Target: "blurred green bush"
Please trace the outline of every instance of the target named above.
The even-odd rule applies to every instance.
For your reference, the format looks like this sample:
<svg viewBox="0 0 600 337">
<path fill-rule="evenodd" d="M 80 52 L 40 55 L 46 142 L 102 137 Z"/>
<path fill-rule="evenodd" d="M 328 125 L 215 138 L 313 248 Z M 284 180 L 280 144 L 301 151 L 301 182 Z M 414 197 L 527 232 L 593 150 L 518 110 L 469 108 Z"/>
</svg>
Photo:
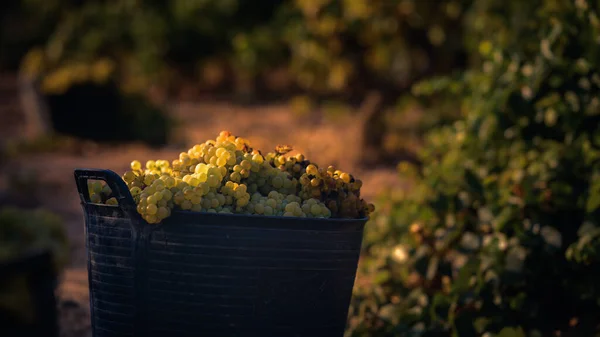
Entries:
<svg viewBox="0 0 600 337">
<path fill-rule="evenodd" d="M 21 323 L 30 324 L 45 319 L 38 316 L 36 305 L 47 295 L 39 293 L 43 283 L 53 280 L 40 279 L 31 280 L 30 272 L 39 277 L 48 268 L 57 278 L 69 262 L 70 248 L 66 230 L 62 219 L 54 213 L 42 208 L 31 209 L 8 206 L 0 206 L 0 265 L 7 274 L 0 275 L 0 321 L 9 326 L 17 326 Z M 26 265 L 25 259 L 33 257 L 45 251 L 50 252 L 52 266 L 44 266 Z M 11 270 L 6 266 L 17 262 L 23 264 L 18 268 Z"/>
<path fill-rule="evenodd" d="M 397 96 L 407 93 L 414 82 L 435 75 L 445 75 L 464 67 L 472 60 L 465 45 L 464 19 L 472 4 L 472 0 L 441 0 L 437 1 L 395 0 L 184 0 L 141 1 L 121 0 L 110 1 L 50 0 L 11 0 L 5 3 L 0 44 L 0 67 L 13 68 L 18 64 L 22 72 L 39 80 L 41 90 L 48 96 L 64 96 L 74 87 L 116 83 L 124 94 L 139 93 L 156 96 L 157 92 L 167 96 L 183 92 L 190 85 L 202 90 L 236 92 L 243 97 L 306 93 L 313 99 L 341 99 L 357 105 L 373 89 L 383 94 L 385 107 L 394 106 Z M 375 147 L 401 148 L 405 145 L 389 136 L 387 140 L 374 139 Z M 395 128 L 373 130 L 369 134 L 394 134 Z M 381 125 L 387 112 L 377 112 L 374 125 Z M 429 125 L 445 118 L 437 118 L 438 108 L 425 123 Z M 454 119 L 455 107 L 449 106 L 447 115 Z"/>
<path fill-rule="evenodd" d="M 165 86 L 174 85 L 184 76 L 202 82 L 252 82 L 282 69 L 294 86 L 318 94 L 361 92 L 375 88 L 395 92 L 406 89 L 417 79 L 436 74 L 443 74 L 465 65 L 461 20 L 464 10 L 472 1 L 446 0 L 435 1 L 397 0 L 265 0 L 259 2 L 246 0 L 92 1 L 44 0 L 12 0 L 7 5 L 3 30 L 2 64 L 11 65 L 28 50 L 22 64 L 25 71 L 42 77 L 44 90 L 55 93 L 64 92 L 73 84 L 85 81 L 105 81 L 113 76 L 126 90 L 140 90 L 154 84 Z M 276 90 L 287 88 L 285 81 L 275 82 Z"/>
<path fill-rule="evenodd" d="M 598 336 L 600 311 L 600 56 L 600 2 L 584 0 L 539 0 L 507 2 L 499 0 L 479 0 L 474 12 L 473 45 L 479 50 L 482 66 L 466 72 L 459 80 L 441 79 L 420 85 L 424 94 L 451 91 L 460 98 L 462 117 L 450 125 L 434 128 L 427 133 L 424 148 L 418 153 L 423 164 L 420 168 L 403 162 L 397 165 L 401 175 L 415 179 L 414 187 L 408 192 L 388 195 L 380 201 L 378 214 L 371 220 L 365 239 L 365 251 L 350 314 L 348 336 Z"/>
</svg>

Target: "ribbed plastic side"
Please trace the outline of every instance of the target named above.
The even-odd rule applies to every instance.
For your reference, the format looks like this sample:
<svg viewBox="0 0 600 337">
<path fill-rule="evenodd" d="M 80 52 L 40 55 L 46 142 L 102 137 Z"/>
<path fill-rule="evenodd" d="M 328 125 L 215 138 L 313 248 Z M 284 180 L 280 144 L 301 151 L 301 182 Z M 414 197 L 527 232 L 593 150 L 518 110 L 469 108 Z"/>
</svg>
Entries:
<svg viewBox="0 0 600 337">
<path fill-rule="evenodd" d="M 147 256 L 148 302 L 147 307 L 151 333 L 167 333 L 171 336 L 187 336 L 194 331 L 202 331 L 202 336 L 342 336 L 345 327 L 347 311 L 354 279 L 362 231 L 349 231 L 286 229 L 284 222 L 278 228 L 246 228 L 240 218 L 239 226 L 225 227 L 217 222 L 197 224 L 180 224 L 162 227 L 150 235 Z"/>
<path fill-rule="evenodd" d="M 91 306 L 93 335 L 97 337 L 128 336 L 134 336 L 135 309 L 134 302 L 134 263 L 133 250 L 134 242 L 131 222 L 117 207 L 101 206 L 89 204 L 87 208 L 87 219 L 86 223 L 88 256 L 89 260 L 90 306 Z"/>
</svg>

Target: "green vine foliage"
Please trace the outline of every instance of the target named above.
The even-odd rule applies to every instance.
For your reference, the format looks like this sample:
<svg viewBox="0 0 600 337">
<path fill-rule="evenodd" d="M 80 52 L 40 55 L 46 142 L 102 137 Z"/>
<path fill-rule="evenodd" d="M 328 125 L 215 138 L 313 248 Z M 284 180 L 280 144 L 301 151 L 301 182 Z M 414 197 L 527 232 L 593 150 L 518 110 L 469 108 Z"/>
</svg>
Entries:
<svg viewBox="0 0 600 337">
<path fill-rule="evenodd" d="M 465 73 L 459 83 L 422 83 L 425 89 L 438 86 L 441 91 L 453 87 L 461 97 L 462 117 L 451 125 L 435 128 L 426 134 L 426 144 L 420 152 L 421 168 L 400 162 L 398 168 L 402 176 L 414 178 L 415 184 L 410 192 L 388 195 L 382 199 L 378 214 L 371 220 L 365 239 L 365 249 L 350 314 L 347 336 L 598 336 L 600 311 L 600 111 L 600 3 L 593 1 L 546 0 L 516 1 L 485 0 L 477 3 L 481 22 L 474 21 L 473 47 L 479 50 L 483 67 Z"/>
<path fill-rule="evenodd" d="M 280 68 L 284 69 L 295 87 L 316 94 L 334 94 L 363 91 L 375 88 L 396 91 L 406 90 L 414 81 L 435 74 L 445 74 L 464 63 L 461 20 L 471 1 L 447 0 L 433 1 L 401 0 L 265 0 L 259 2 L 246 0 L 194 0 L 142 1 L 120 0 L 115 1 L 13 0 L 10 17 L 26 18 L 44 29 L 29 29 L 18 32 L 11 46 L 22 40 L 31 43 L 30 52 L 24 60 L 24 68 L 46 80 L 46 89 L 53 92 L 62 92 L 72 85 L 83 81 L 115 79 L 129 90 L 140 90 L 154 84 L 165 85 L 170 81 L 177 82 L 181 76 L 203 81 L 208 74 L 228 72 L 234 80 L 259 78 Z M 5 27 L 2 31 L 10 38 L 9 27 Z"/>
</svg>

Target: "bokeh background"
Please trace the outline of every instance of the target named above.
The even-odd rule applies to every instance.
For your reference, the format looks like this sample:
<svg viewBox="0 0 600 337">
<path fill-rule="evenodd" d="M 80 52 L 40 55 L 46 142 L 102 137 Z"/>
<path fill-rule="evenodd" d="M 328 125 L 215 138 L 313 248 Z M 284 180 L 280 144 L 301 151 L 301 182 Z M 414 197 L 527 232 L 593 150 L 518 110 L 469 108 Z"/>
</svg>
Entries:
<svg viewBox="0 0 600 337">
<path fill-rule="evenodd" d="M 346 336 L 598 336 L 600 332 L 600 267 L 598 262 L 600 187 L 600 0 L 289 0 L 7 0 L 1 3 L 0 50 L 0 204 L 28 209 L 41 207 L 58 215 L 69 237 L 71 258 L 62 275 L 58 295 L 62 336 L 89 336 L 89 320 L 82 215 L 72 175 L 74 167 L 109 168 L 122 174 L 132 160 L 174 158 L 180 151 L 227 130 L 249 139 L 258 148 L 271 149 L 278 144 L 290 144 L 318 163 L 335 165 L 363 179 L 363 196 L 374 201 L 378 210 L 368 223 Z"/>
</svg>

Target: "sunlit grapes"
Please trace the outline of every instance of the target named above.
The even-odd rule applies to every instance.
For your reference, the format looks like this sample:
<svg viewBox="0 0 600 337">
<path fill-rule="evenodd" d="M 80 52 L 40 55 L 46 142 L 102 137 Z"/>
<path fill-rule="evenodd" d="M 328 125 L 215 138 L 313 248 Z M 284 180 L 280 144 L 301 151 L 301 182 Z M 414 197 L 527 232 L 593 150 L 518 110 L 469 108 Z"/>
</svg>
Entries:
<svg viewBox="0 0 600 337">
<path fill-rule="evenodd" d="M 195 145 L 172 160 L 149 160 L 144 163 L 137 160 L 131 161 L 130 168 L 122 176 L 137 206 L 136 210 L 147 223 L 156 224 L 169 217 L 173 211 L 185 211 L 230 214 L 316 218 L 366 218 L 375 208 L 360 198 L 361 181 L 333 167 L 321 168 L 307 160 L 303 154 L 298 153 L 292 154 L 290 146 L 278 146 L 275 150 L 264 155 L 259 151 L 252 148 L 248 140 L 234 135 L 227 131 L 222 131 L 217 137 Z M 105 182 L 95 181 L 88 183 L 90 202 L 118 206 L 119 202 Z"/>
</svg>

